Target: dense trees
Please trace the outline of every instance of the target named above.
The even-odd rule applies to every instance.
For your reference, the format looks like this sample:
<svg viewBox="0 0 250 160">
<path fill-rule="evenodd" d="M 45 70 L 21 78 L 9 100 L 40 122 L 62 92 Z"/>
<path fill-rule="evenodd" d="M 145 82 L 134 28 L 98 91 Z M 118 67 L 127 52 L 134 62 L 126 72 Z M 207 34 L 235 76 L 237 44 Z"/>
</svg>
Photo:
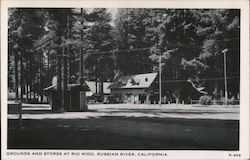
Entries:
<svg viewBox="0 0 250 160">
<path fill-rule="evenodd" d="M 153 64 L 148 62 L 151 62 L 149 58 L 150 52 L 149 48 L 153 43 L 146 37 L 147 33 L 146 28 L 149 22 L 144 20 L 150 19 L 149 10 L 143 9 L 119 9 L 118 12 L 117 17 L 115 21 L 115 29 L 118 37 L 114 37 L 116 40 L 116 49 L 121 51 L 116 53 L 117 66 L 122 73 L 126 75 L 133 74 L 143 73 L 148 72 L 152 70 Z"/>
<path fill-rule="evenodd" d="M 210 95 L 223 89 L 224 85 L 223 78 L 223 56 L 222 51 L 227 48 L 227 60 L 228 68 L 227 72 L 230 88 L 231 86 L 231 96 L 236 96 L 239 88 L 239 77 L 240 71 L 239 64 L 239 37 L 240 31 L 239 23 L 240 15 L 239 10 L 201 10 L 179 9 L 121 9 L 118 13 L 116 28 L 119 32 L 118 48 L 122 49 L 150 47 L 150 51 L 142 49 L 135 52 L 130 58 L 130 54 L 119 54 L 117 59 L 121 61 L 118 66 L 124 74 L 130 74 L 144 72 L 143 68 L 149 71 L 157 71 L 159 67 L 158 63 L 160 54 L 161 56 L 163 73 L 162 76 L 164 92 L 171 91 L 181 96 L 186 93 L 180 93 L 184 90 L 182 83 L 191 78 L 197 82 L 197 85 L 206 85 Z M 133 60 L 137 61 L 133 66 Z M 142 44 L 143 47 L 137 45 Z M 136 58 L 137 55 L 141 58 Z"/>
<path fill-rule="evenodd" d="M 226 57 L 228 69 L 227 73 L 229 84 L 230 96 L 236 96 L 239 91 L 240 61 L 240 11 L 232 9 L 147 9 L 140 8 L 135 9 L 119 9 L 114 19 L 109 10 L 104 8 L 86 9 L 9 9 L 8 55 L 9 81 L 8 85 L 10 90 L 16 88 L 16 96 L 19 97 L 17 89 L 20 88 L 20 96 L 26 95 L 26 99 L 37 98 L 43 99 L 43 88 L 50 85 L 53 76 L 58 76 L 57 82 L 59 95 L 63 97 L 67 96 L 64 90 L 68 83 L 77 83 L 77 81 L 92 80 L 103 82 L 104 81 L 112 81 L 114 77 L 122 74 L 127 75 L 157 71 L 159 70 L 159 66 L 158 61 L 161 56 L 163 94 L 174 93 L 179 96 L 184 95 L 182 83 L 191 78 L 198 85 L 205 85 L 209 94 L 217 95 L 220 90 L 223 90 L 223 50 L 227 50 Z M 67 108 L 67 104 L 60 104 L 58 105 Z"/>
<path fill-rule="evenodd" d="M 8 31 L 8 49 L 9 54 L 8 54 L 10 62 L 15 62 L 9 64 L 9 71 L 13 71 L 13 67 L 14 69 L 15 79 L 16 97 L 19 97 L 18 92 L 20 87 L 20 98 L 22 101 L 24 93 L 28 99 L 32 95 L 27 93 L 36 90 L 36 94 L 38 91 L 39 85 L 36 85 L 40 79 L 36 78 L 40 76 L 41 72 L 36 72 L 40 64 L 40 60 L 38 54 L 33 49 L 33 45 L 36 40 L 43 35 L 44 31 L 43 24 L 44 26 L 44 19 L 43 14 L 40 10 L 32 9 L 20 9 L 10 9 L 9 12 L 10 17 L 8 22 L 9 26 Z M 9 83 L 12 87 L 11 83 L 13 79 L 13 74 L 9 74 Z"/>
<path fill-rule="evenodd" d="M 106 10 L 108 9 L 99 8 L 95 8 L 97 9 L 93 9 L 89 15 L 89 21 L 93 24 L 89 27 L 88 34 L 88 38 L 87 36 L 89 46 L 89 50 L 87 54 L 87 56 L 85 60 L 85 67 L 89 74 L 88 75 L 88 79 L 92 79 L 92 80 L 96 81 L 96 86 L 99 84 L 98 82 L 100 82 L 100 87 L 99 88 L 103 89 L 103 82 L 106 81 L 110 81 L 113 77 L 113 71 L 114 67 L 113 62 L 113 57 L 109 55 L 105 54 L 105 52 L 113 51 L 112 25 L 111 27 L 111 14 Z M 100 91 L 101 97 L 102 100 L 103 98 L 103 94 L 102 96 L 103 91 Z M 97 89 L 99 87 L 96 87 L 96 89 L 96 93 L 100 93 Z M 99 54 L 102 53 L 104 54 Z"/>
</svg>

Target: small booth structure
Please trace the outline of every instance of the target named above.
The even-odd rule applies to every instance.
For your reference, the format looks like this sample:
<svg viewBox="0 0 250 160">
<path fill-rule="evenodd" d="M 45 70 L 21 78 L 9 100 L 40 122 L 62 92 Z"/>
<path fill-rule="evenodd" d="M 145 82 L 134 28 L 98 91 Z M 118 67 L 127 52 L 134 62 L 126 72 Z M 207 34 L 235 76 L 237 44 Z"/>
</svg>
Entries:
<svg viewBox="0 0 250 160">
<path fill-rule="evenodd" d="M 88 109 L 87 106 L 86 92 L 90 90 L 87 85 L 73 84 L 69 84 L 68 87 L 69 104 L 69 111 L 86 111 Z"/>
<path fill-rule="evenodd" d="M 63 109 L 66 111 L 86 111 L 87 109 L 87 103 L 86 96 L 86 92 L 90 90 L 86 84 L 80 85 L 82 84 L 68 84 L 67 92 L 68 97 L 64 98 L 64 102 L 68 105 L 66 105 L 67 107 Z M 62 100 L 58 98 L 61 96 L 58 96 L 57 87 L 57 85 L 53 85 L 44 89 L 45 93 L 49 96 L 51 108 L 52 108 L 52 111 L 57 111 L 63 106 L 59 106 L 57 105 L 62 103 L 57 103 Z"/>
</svg>

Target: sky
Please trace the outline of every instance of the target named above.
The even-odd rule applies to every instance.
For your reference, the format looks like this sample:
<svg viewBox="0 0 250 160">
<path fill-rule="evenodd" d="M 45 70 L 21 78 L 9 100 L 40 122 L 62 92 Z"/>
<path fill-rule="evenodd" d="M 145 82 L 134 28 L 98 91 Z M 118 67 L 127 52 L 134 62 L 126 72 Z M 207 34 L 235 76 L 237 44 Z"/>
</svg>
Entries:
<svg viewBox="0 0 250 160">
<path fill-rule="evenodd" d="M 110 8 L 108 9 L 112 15 L 112 19 L 114 20 L 116 15 L 118 11 L 118 9 L 116 8 Z"/>
<path fill-rule="evenodd" d="M 108 10 L 112 15 L 112 22 L 110 23 L 113 27 L 114 25 L 114 20 L 116 19 L 116 15 L 118 11 L 118 9 L 116 8 L 109 8 Z"/>
</svg>

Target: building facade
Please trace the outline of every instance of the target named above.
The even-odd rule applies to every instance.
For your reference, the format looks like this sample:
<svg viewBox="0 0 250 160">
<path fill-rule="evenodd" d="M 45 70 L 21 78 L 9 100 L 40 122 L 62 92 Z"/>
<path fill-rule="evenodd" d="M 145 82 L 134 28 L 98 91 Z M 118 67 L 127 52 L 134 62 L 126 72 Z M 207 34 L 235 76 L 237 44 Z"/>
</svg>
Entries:
<svg viewBox="0 0 250 160">
<path fill-rule="evenodd" d="M 118 102 L 125 103 L 137 103 L 135 104 L 142 103 L 150 103 L 157 100 L 155 98 L 157 93 L 156 92 L 157 89 L 156 84 L 157 86 L 156 81 L 155 81 L 158 74 L 159 73 L 147 73 L 145 74 L 140 74 L 127 76 L 123 76 L 119 78 L 118 78 L 110 85 L 111 95 L 116 98 Z"/>
</svg>

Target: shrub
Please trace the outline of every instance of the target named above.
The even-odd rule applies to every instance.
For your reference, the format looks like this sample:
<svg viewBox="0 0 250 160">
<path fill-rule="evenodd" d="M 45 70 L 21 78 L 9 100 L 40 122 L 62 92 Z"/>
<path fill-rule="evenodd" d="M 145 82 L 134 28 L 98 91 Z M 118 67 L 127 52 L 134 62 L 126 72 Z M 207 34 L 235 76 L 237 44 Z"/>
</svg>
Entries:
<svg viewBox="0 0 250 160">
<path fill-rule="evenodd" d="M 210 96 L 204 95 L 206 96 L 201 96 L 199 99 L 199 103 L 203 105 L 208 105 L 212 104 L 212 97 Z"/>
<path fill-rule="evenodd" d="M 15 100 L 15 92 L 8 92 L 8 100 Z"/>
<path fill-rule="evenodd" d="M 239 104 L 239 100 L 236 100 L 234 96 L 229 99 L 228 100 L 227 104 L 230 105 L 238 105 Z"/>
<path fill-rule="evenodd" d="M 235 100 L 231 99 L 228 99 L 227 104 L 230 105 L 235 105 L 236 103 L 235 104 Z"/>
</svg>

